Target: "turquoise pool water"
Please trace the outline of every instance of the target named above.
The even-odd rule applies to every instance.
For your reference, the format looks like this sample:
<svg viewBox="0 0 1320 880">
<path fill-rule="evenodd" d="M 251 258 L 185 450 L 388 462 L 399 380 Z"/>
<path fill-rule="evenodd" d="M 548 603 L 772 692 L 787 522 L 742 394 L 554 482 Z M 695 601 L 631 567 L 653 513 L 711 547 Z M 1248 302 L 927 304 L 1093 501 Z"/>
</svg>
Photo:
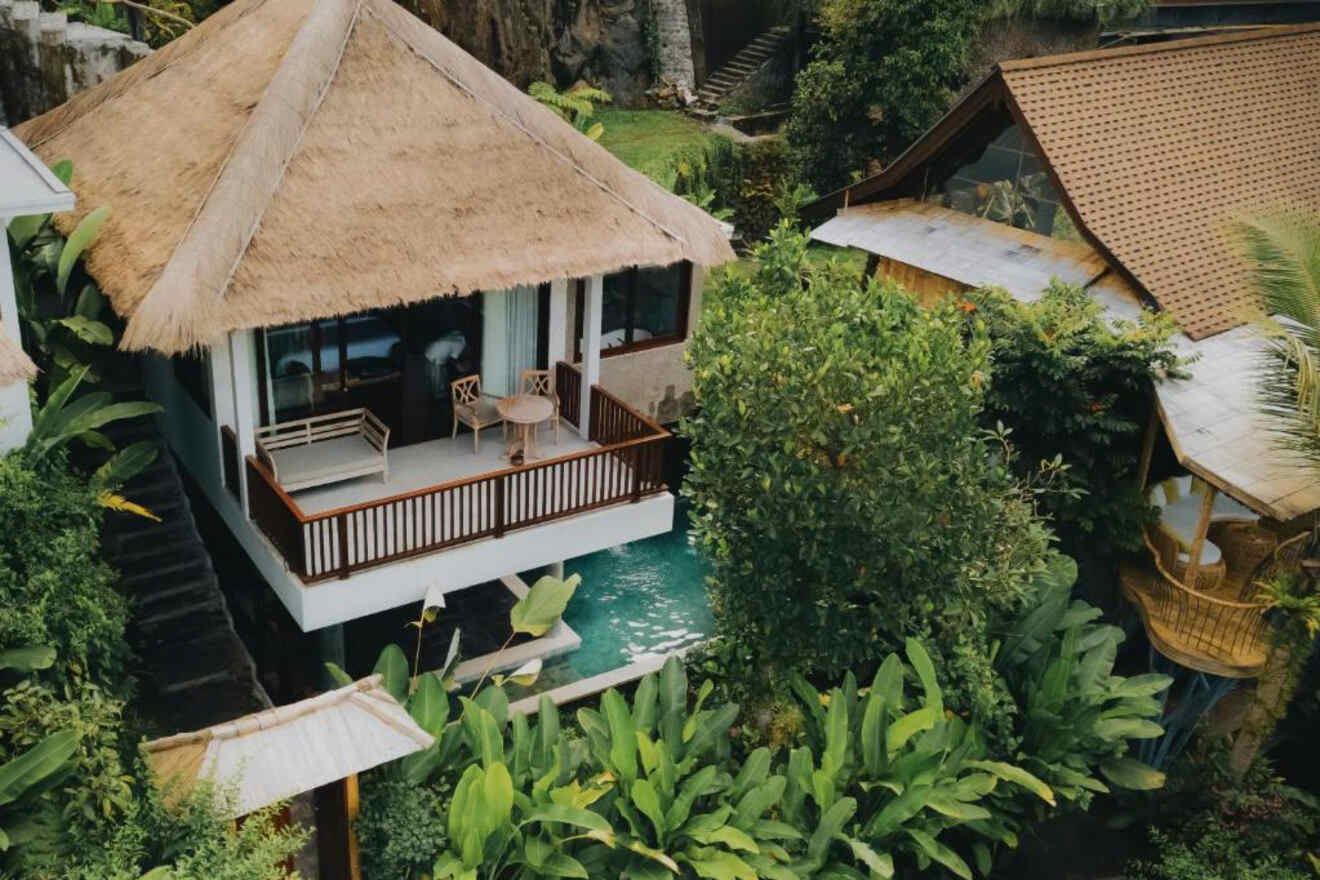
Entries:
<svg viewBox="0 0 1320 880">
<path fill-rule="evenodd" d="M 650 656 L 662 655 L 690 646 L 707 638 L 713 630 L 713 620 L 704 584 L 705 565 L 689 541 L 687 507 L 681 503 L 676 506 L 674 529 L 665 534 L 565 561 L 565 572 L 581 574 L 583 581 L 564 614 L 565 621 L 583 640 L 579 650 L 548 661 L 532 692 L 539 692 L 624 666 Z"/>
</svg>

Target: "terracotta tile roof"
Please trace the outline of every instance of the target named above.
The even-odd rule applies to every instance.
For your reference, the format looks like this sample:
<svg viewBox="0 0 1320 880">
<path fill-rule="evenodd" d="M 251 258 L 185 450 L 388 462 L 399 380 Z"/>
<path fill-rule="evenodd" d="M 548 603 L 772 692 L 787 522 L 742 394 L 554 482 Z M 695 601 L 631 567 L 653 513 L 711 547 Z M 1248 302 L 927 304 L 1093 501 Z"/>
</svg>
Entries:
<svg viewBox="0 0 1320 880">
<path fill-rule="evenodd" d="M 1190 337 L 1199 339 L 1242 324 L 1255 303 L 1247 265 L 1232 237 L 1231 223 L 1247 214 L 1279 208 L 1320 215 L 1320 24 L 1004 63 L 999 70 L 1008 91 L 1023 115 L 1087 230 L 1175 318 Z"/>
</svg>

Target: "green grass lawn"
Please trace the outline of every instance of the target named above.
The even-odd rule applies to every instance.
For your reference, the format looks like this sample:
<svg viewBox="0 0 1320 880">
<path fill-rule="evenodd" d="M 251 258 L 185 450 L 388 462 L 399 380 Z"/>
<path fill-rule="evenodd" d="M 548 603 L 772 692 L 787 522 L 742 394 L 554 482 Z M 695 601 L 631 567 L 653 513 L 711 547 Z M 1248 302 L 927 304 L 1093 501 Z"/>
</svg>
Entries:
<svg viewBox="0 0 1320 880">
<path fill-rule="evenodd" d="M 593 118 L 604 125 L 604 132 L 599 143 L 623 162 L 655 179 L 661 178 L 673 156 L 691 149 L 706 147 L 720 138 L 700 123 L 677 111 L 598 108 Z"/>
</svg>

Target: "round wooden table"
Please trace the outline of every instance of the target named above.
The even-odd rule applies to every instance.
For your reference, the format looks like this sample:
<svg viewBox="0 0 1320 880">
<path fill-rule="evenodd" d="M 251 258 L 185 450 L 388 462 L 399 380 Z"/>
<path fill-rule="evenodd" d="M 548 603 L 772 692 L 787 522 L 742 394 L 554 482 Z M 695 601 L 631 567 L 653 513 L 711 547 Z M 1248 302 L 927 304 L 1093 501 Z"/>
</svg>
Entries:
<svg viewBox="0 0 1320 880">
<path fill-rule="evenodd" d="M 552 417 L 554 410 L 551 400 L 543 396 L 528 394 L 519 394 L 499 399 L 497 409 L 502 418 L 516 426 L 515 439 L 505 452 L 512 458 L 521 449 L 525 460 L 532 460 L 535 456 L 534 442 L 536 425 Z"/>
</svg>

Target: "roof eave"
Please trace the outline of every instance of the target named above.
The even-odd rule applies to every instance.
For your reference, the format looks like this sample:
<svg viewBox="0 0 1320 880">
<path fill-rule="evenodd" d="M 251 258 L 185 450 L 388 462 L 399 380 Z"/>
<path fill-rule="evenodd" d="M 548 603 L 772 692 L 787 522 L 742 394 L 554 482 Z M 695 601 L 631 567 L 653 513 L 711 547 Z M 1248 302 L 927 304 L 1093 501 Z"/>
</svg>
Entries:
<svg viewBox="0 0 1320 880">
<path fill-rule="evenodd" d="M 39 180 L 49 191 L 49 195 L 19 200 L 0 200 L 0 217 L 15 217 L 69 211 L 75 207 L 75 194 L 61 181 L 8 128 L 0 127 L 0 143 L 20 159 L 23 164 L 31 170 L 32 179 Z"/>
</svg>

